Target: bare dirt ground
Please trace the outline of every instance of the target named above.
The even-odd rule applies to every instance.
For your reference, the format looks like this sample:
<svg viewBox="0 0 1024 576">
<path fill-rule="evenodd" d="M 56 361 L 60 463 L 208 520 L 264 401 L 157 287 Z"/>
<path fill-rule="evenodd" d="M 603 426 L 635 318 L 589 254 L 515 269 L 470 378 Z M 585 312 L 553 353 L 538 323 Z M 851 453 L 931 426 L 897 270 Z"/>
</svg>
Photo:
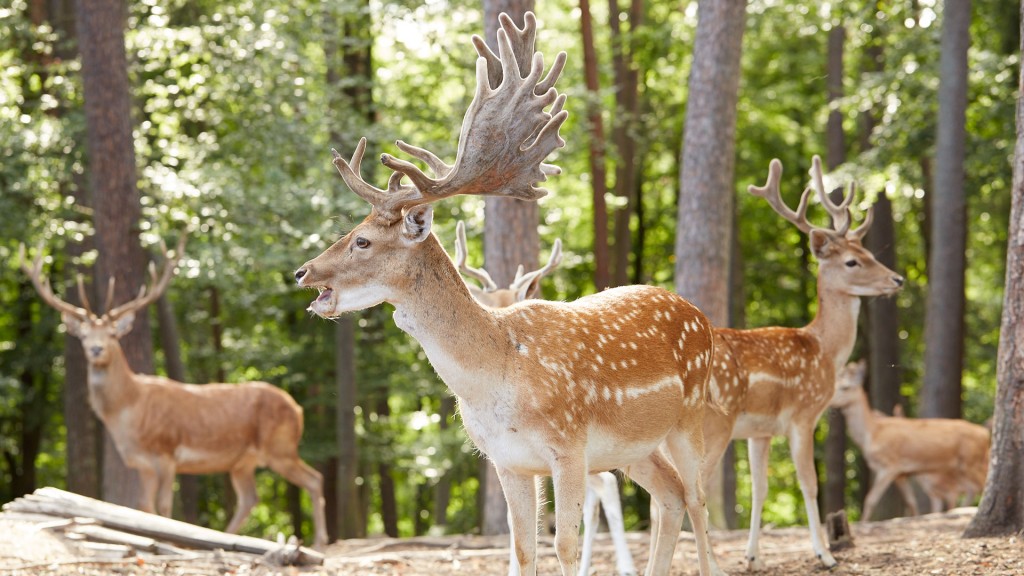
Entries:
<svg viewBox="0 0 1024 576">
<path fill-rule="evenodd" d="M 433 576 L 450 574 L 503 575 L 507 573 L 508 552 L 506 538 L 469 536 L 432 537 L 403 539 L 380 538 L 342 541 L 329 546 L 325 565 L 316 569 L 279 568 L 243 555 L 232 554 L 173 562 L 136 558 L 114 561 L 99 561 L 85 557 L 75 544 L 29 523 L 0 520 L 0 574 L 14 576 L 37 575 L 67 576 L 108 574 L 141 576 L 194 575 L 368 575 Z M 768 569 L 758 574 L 769 576 L 812 574 L 847 575 L 877 574 L 891 576 L 947 575 L 1024 575 L 1024 547 L 1021 536 L 967 540 L 960 537 L 975 510 L 959 509 L 948 513 L 853 525 L 854 547 L 834 553 L 840 564 L 830 572 L 821 568 L 811 551 L 806 528 L 766 529 L 762 537 L 762 555 Z M 730 574 L 745 574 L 745 531 L 713 532 L 712 541 L 722 568 Z M 676 551 L 672 575 L 694 575 L 698 574 L 693 536 L 683 533 Z M 607 534 L 599 534 L 595 547 L 595 560 L 591 574 L 614 575 L 613 548 Z M 558 567 L 550 538 L 541 538 L 539 574 L 558 574 Z M 627 536 L 638 567 L 644 566 L 647 558 L 647 534 L 631 533 Z"/>
</svg>

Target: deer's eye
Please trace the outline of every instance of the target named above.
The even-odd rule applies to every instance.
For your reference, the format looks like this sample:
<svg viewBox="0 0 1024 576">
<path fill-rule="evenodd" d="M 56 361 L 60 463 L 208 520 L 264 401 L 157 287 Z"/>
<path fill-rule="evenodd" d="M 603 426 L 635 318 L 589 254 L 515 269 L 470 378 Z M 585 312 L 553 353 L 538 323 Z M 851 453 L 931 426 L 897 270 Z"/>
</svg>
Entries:
<svg viewBox="0 0 1024 576">
<path fill-rule="evenodd" d="M 367 249 L 371 244 L 369 240 L 365 238 L 360 236 L 355 239 L 355 246 L 361 249 Z"/>
<path fill-rule="evenodd" d="M 852 259 L 845 262 L 846 266 L 851 268 L 857 266 L 859 266 L 859 262 L 854 259 Z"/>
</svg>

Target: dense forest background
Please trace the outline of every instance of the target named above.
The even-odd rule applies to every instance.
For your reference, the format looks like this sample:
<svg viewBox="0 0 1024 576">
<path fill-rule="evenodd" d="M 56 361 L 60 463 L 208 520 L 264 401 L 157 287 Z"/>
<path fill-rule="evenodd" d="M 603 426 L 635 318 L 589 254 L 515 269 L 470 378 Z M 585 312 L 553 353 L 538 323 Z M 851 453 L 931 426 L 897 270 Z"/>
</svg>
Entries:
<svg viewBox="0 0 1024 576">
<path fill-rule="evenodd" d="M 401 138 L 453 159 L 461 116 L 472 95 L 475 66 L 468 35 L 481 32 L 483 13 L 478 2 L 211 0 L 129 0 L 126 36 L 143 244 L 153 254 L 161 237 L 171 244 L 188 230 L 186 256 L 164 299 L 151 309 L 157 371 L 193 382 L 264 380 L 288 390 L 307 410 L 303 455 L 336 486 L 339 454 L 356 461 L 354 491 L 341 506 L 337 489 L 327 492 L 333 535 L 478 531 L 480 460 L 460 429 L 448 393 L 414 341 L 395 327 L 386 305 L 352 316 L 352 332 L 305 312 L 312 295 L 293 286 L 292 272 L 363 218 L 368 207 L 345 188 L 330 161 L 331 146 L 348 156 L 361 135 L 369 137 L 371 158 Z M 737 112 L 735 178 L 740 286 L 733 296 L 736 324 L 799 326 L 811 320 L 815 307 L 815 268 L 804 236 L 745 191 L 748 184 L 763 182 L 771 157 L 784 162 L 783 193 L 794 206 L 814 154 L 825 154 L 829 112 L 840 114 L 846 160 L 833 173 L 836 182 L 857 181 L 859 213 L 883 196 L 890 202 L 895 267 L 908 281 L 895 301 L 900 395 L 910 415 L 919 413 L 925 357 L 925 317 L 943 6 L 935 0 L 816 2 L 753 0 L 747 5 Z M 0 503 L 47 484 L 99 495 L 98 436 L 84 399 L 68 382 L 82 371 L 56 312 L 43 305 L 18 267 L 18 244 L 43 247 L 57 294 L 70 294 L 75 273 L 95 266 L 81 75 L 71 1 L 16 0 L 0 9 L 0 471 Z M 544 298 L 570 300 L 595 291 L 596 260 L 590 110 L 597 109 L 610 134 L 627 134 L 634 143 L 628 158 L 619 145 L 605 147 L 613 279 L 673 287 L 680 158 L 698 3 L 655 1 L 589 6 L 598 74 L 597 91 L 585 80 L 580 4 L 560 1 L 538 3 L 539 47 L 549 58 L 564 49 L 570 57 L 560 85 L 569 96 L 564 148 L 553 159 L 564 171 L 547 184 L 552 194 L 540 202 L 542 250 L 561 237 L 566 257 L 543 287 Z M 962 395 L 956 399 L 966 419 L 981 423 L 992 415 L 1009 212 L 1019 40 L 1019 7 L 1003 0 L 974 0 L 971 12 L 965 171 L 966 260 Z M 259 475 L 261 502 L 245 530 L 258 536 L 309 530 L 288 513 L 309 506 L 299 492 L 271 473 Z M 233 501 L 225 477 L 183 480 L 178 515 L 223 528 Z M 781 525 L 806 522 L 792 465 L 785 450 L 775 449 L 765 521 Z M 437 206 L 435 231 L 452 252 L 457 220 L 467 221 L 472 265 L 483 265 L 483 200 L 466 197 Z M 845 32 L 840 96 L 829 93 L 828 37 L 840 25 Z M 736 443 L 736 523 L 746 526 L 749 487 L 743 443 Z M 845 490 L 851 511 L 859 507 L 868 475 L 850 447 Z M 645 528 L 645 497 L 628 484 L 624 487 L 627 529 Z M 623 107 L 617 63 L 636 72 L 636 105 Z M 68 449 L 71 424 L 93 436 L 70 435 L 95 450 Z M 353 375 L 356 396 L 340 393 Z M 819 207 L 811 206 L 812 219 L 825 223 Z M 828 419 L 818 429 L 823 446 Z"/>
</svg>

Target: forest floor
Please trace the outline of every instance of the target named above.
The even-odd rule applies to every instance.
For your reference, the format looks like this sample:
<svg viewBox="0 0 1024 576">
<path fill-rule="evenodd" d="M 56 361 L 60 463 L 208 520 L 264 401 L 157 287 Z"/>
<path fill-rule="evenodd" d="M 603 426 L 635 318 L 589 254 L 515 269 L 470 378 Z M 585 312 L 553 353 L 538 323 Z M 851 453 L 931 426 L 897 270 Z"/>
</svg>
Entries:
<svg viewBox="0 0 1024 576">
<path fill-rule="evenodd" d="M 0 574 L 13 576 L 42 575 L 56 576 L 114 574 L 130 576 L 205 575 L 259 575 L 334 576 L 367 575 L 434 576 L 450 574 L 497 575 L 507 574 L 508 550 L 505 537 L 454 536 L 398 539 L 382 538 L 340 541 L 327 548 L 325 565 L 316 569 L 279 568 L 235 554 L 213 559 L 167 562 L 135 559 L 99 561 L 83 557 L 72 542 L 29 524 L 0 521 Z M 813 557 L 806 528 L 765 529 L 761 538 L 762 557 L 768 568 L 758 574 L 772 576 L 811 574 L 846 575 L 876 574 L 890 576 L 949 575 L 1024 575 L 1024 538 L 1020 535 L 1000 538 L 964 539 L 960 538 L 975 509 L 962 508 L 947 513 L 852 525 L 854 546 L 834 553 L 840 566 L 826 572 Z M 733 575 L 746 572 L 744 554 L 746 535 L 744 531 L 712 532 L 712 541 L 722 569 Z M 676 549 L 672 575 L 694 575 L 698 574 L 693 536 L 684 532 Z M 591 574 L 614 575 L 614 551 L 606 532 L 597 536 Z M 539 549 L 539 574 L 554 574 L 559 571 L 550 537 L 543 537 Z M 646 564 L 648 542 L 645 532 L 626 535 L 638 567 Z"/>
</svg>

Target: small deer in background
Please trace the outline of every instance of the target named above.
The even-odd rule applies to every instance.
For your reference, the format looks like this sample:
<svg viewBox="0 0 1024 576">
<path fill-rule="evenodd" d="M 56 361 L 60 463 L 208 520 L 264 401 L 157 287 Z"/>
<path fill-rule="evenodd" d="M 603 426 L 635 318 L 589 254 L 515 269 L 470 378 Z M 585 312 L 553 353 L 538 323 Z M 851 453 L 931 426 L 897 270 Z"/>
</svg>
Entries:
<svg viewBox="0 0 1024 576">
<path fill-rule="evenodd" d="M 986 427 L 957 419 L 914 419 L 885 415 L 871 409 L 863 385 L 865 377 L 865 362 L 848 363 L 840 372 L 831 406 L 841 409 L 847 421 L 847 432 L 858 446 L 875 476 L 874 482 L 866 497 L 861 520 L 869 520 L 878 502 L 890 484 L 895 483 L 913 516 L 918 514 L 916 499 L 907 479 L 916 480 L 929 498 L 932 512 L 942 511 L 943 506 L 954 507 L 961 496 L 973 498 L 982 491 L 988 471 L 990 435 Z"/>
<path fill-rule="evenodd" d="M 604 508 L 615 548 L 617 571 L 620 576 L 631 576 L 637 573 L 633 559 L 625 539 L 624 524 L 618 492 L 618 481 L 612 472 L 602 472 L 588 476 L 583 511 L 584 536 L 579 576 L 586 576 L 589 571 L 600 506 Z M 561 239 L 556 239 L 547 263 L 544 267 L 526 274 L 521 264 L 518 268 L 515 278 L 508 288 L 500 289 L 485 269 L 470 267 L 467 262 L 468 251 L 464 223 L 459 221 L 456 228 L 456 257 L 454 261 L 461 273 L 480 282 L 481 288 L 467 283 L 470 292 L 477 301 L 493 308 L 504 308 L 534 297 L 540 292 L 540 280 L 554 270 L 561 263 Z M 515 564 L 514 541 L 510 547 L 511 561 Z"/>
<path fill-rule="evenodd" d="M 707 512 L 698 471 L 704 455 L 703 428 L 713 343 L 709 321 L 697 308 L 675 293 L 651 286 L 633 286 L 609 290 L 568 303 L 530 300 L 502 309 L 487 308 L 473 298 L 459 272 L 431 230 L 434 203 L 455 195 L 492 195 L 535 201 L 547 193 L 535 185 L 560 171 L 543 160 L 564 142 L 557 133 L 567 117 L 563 96 L 553 87 L 566 61 L 562 52 L 545 76 L 542 54 L 535 52 L 536 18 L 527 12 L 523 30 L 501 14 L 497 56 L 475 36 L 477 88 L 462 123 L 455 162 L 448 165 L 431 152 L 399 141 L 398 148 L 426 165 L 435 176 L 428 176 L 415 164 L 384 153 L 380 162 L 392 171 L 384 190 L 367 182 L 358 174 L 366 143 L 362 138 L 349 161 L 334 152 L 334 164 L 350 189 L 373 207 L 370 213 L 356 228 L 295 271 L 298 285 L 320 291 L 308 309 L 325 319 L 390 302 L 397 326 L 419 342 L 435 370 L 456 397 L 464 429 L 478 449 L 493 462 L 509 507 L 516 559 L 525 576 L 537 574 L 537 476 L 552 475 L 555 506 L 555 549 L 563 576 L 576 576 L 581 515 L 587 475 L 620 468 L 649 492 L 659 508 L 661 527 L 647 574 L 668 574 L 684 513 L 692 518 L 701 575 L 720 574 L 707 539 Z M 678 474 L 660 450 L 663 441 L 680 466 Z"/>
<path fill-rule="evenodd" d="M 139 473 L 142 489 L 140 510 L 170 517 L 175 474 L 229 473 L 238 501 L 226 531 L 236 534 L 257 502 L 255 468 L 266 465 L 294 484 L 306 489 L 311 496 L 315 531 L 314 546 L 322 547 L 327 544 L 322 475 L 299 458 L 298 447 L 303 431 L 303 410 L 287 392 L 264 382 L 195 385 L 176 382 L 164 377 L 133 373 L 118 340 L 131 331 L 136 313 L 157 299 L 165 291 L 184 246 L 184 235 L 171 259 L 162 245 L 165 263 L 159 279 L 154 266 L 150 266 L 151 287 L 144 286 L 137 298 L 112 308 L 113 278 L 108 288 L 104 314 L 93 313 L 80 275 L 77 284 L 84 309 L 55 297 L 48 280 L 42 276 L 43 256 L 39 254 L 30 269 L 26 264 L 24 245 L 20 249 L 21 266 L 44 301 L 60 312 L 69 333 L 81 340 L 88 364 L 89 405 L 104 424 L 125 464 Z"/>
</svg>

